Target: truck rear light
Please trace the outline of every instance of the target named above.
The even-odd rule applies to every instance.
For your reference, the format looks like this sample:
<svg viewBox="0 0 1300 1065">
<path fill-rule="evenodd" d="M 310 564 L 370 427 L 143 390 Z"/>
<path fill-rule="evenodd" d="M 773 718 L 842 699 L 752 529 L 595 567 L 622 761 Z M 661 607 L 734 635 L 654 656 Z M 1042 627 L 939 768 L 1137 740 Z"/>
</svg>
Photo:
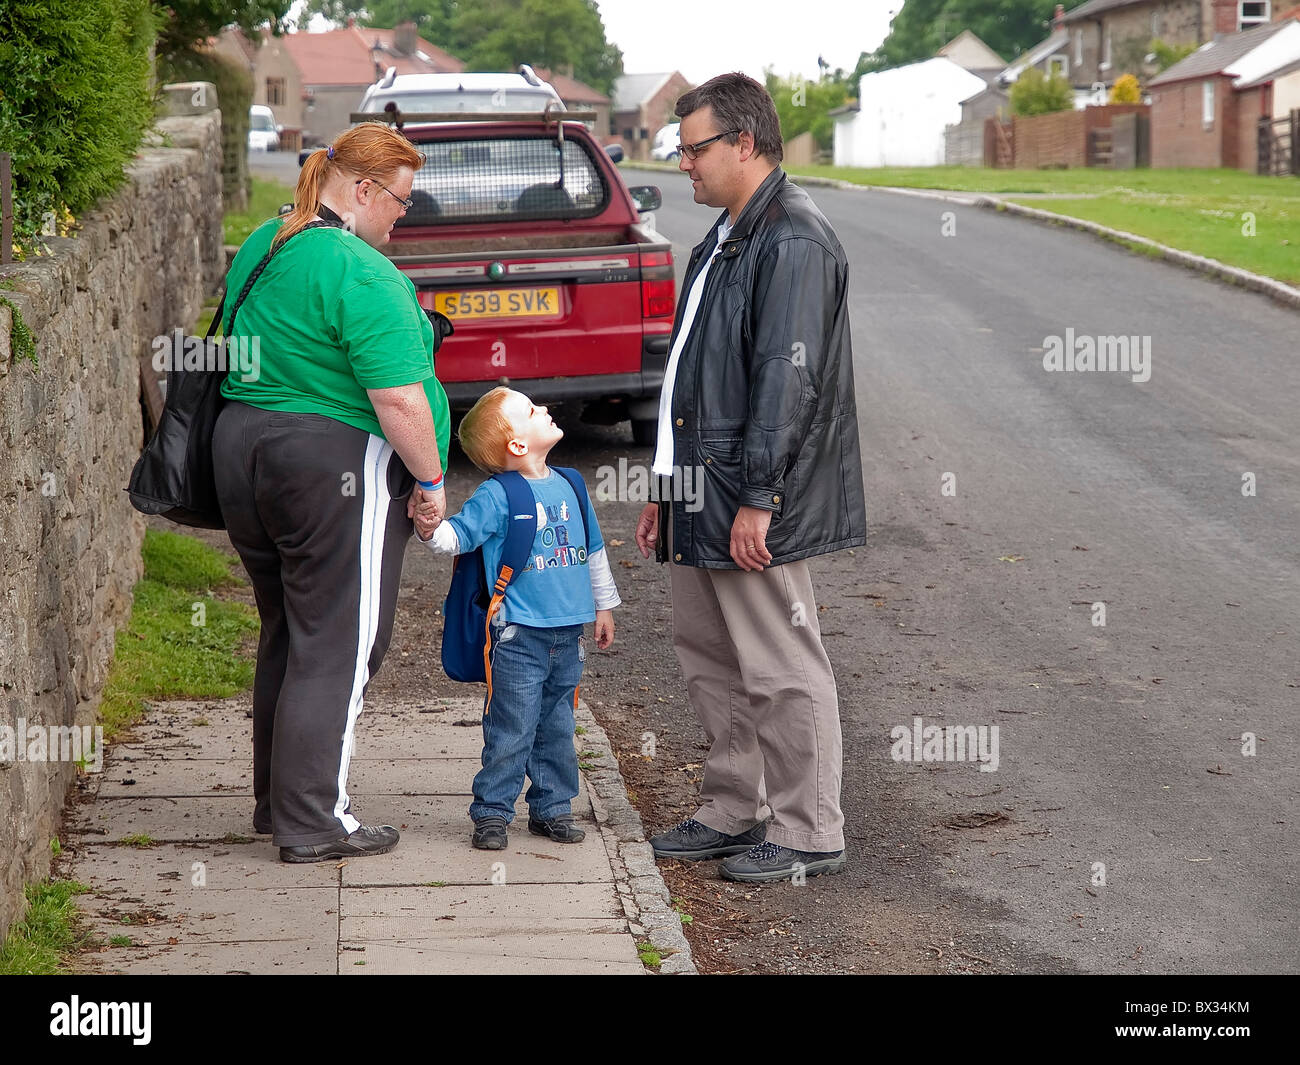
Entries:
<svg viewBox="0 0 1300 1065">
<path fill-rule="evenodd" d="M 675 284 L 673 280 L 665 281 L 642 281 L 643 317 L 660 317 L 673 315 L 675 300 Z"/>
<path fill-rule="evenodd" d="M 670 252 L 649 252 L 641 254 L 641 286 L 643 310 L 643 317 L 648 318 L 672 316 L 675 308 L 675 283 Z"/>
</svg>

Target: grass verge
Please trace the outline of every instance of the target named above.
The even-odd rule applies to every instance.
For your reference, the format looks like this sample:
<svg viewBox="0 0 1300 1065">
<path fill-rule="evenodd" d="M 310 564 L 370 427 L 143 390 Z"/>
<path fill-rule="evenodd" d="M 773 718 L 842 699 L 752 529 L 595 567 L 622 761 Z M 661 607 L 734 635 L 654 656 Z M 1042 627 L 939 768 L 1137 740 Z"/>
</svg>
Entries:
<svg viewBox="0 0 1300 1065">
<path fill-rule="evenodd" d="M 0 975 L 52 975 L 65 971 L 65 956 L 79 947 L 86 937 L 80 926 L 74 896 L 88 892 L 89 888 L 75 881 L 46 881 L 26 887 L 27 910 L 23 918 L 12 925 L 0 951 Z"/>
<path fill-rule="evenodd" d="M 145 699 L 227 697 L 251 686 L 255 662 L 240 650 L 258 630 L 257 612 L 242 603 L 223 601 L 213 592 L 242 583 L 231 573 L 237 559 L 216 551 L 191 537 L 147 529 L 144 547 L 145 573 L 135 588 L 131 621 L 118 637 L 115 658 L 104 689 L 100 718 L 108 741 L 143 715 Z"/>
<path fill-rule="evenodd" d="M 294 188 L 281 182 L 255 176 L 250 178 L 250 193 L 247 210 L 240 212 L 227 212 L 223 217 L 224 243 L 239 245 L 260 225 L 277 214 L 281 205 L 294 199 Z"/>
</svg>

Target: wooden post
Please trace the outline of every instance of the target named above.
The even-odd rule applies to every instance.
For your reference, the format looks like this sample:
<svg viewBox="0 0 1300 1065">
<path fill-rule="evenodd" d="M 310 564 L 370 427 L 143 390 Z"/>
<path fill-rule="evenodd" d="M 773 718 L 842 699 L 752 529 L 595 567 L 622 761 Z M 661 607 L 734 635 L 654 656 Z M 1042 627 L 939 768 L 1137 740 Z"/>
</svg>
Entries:
<svg viewBox="0 0 1300 1065">
<path fill-rule="evenodd" d="M 13 213 L 12 208 L 11 167 L 11 158 L 9 153 L 0 151 L 0 264 L 7 264 L 11 261 Z"/>
</svg>

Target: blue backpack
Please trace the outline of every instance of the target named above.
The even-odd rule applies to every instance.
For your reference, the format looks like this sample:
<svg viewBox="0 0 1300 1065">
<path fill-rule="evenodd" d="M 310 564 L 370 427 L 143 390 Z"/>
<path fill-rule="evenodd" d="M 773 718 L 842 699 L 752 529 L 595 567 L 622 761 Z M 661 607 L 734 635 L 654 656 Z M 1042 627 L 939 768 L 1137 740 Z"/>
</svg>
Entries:
<svg viewBox="0 0 1300 1065">
<path fill-rule="evenodd" d="M 450 679 L 466 682 L 487 682 L 489 698 L 491 694 L 489 625 L 499 610 L 510 580 L 527 565 L 537 528 L 536 499 L 526 479 L 516 471 L 506 471 L 492 476 L 506 491 L 509 520 L 499 571 L 490 589 L 482 547 L 455 557 L 450 588 L 443 607 L 444 623 L 441 654 L 443 668 Z M 589 551 L 588 513 L 590 508 L 587 491 L 582 476 L 575 468 L 550 467 L 568 480 L 578 499 Z"/>
</svg>

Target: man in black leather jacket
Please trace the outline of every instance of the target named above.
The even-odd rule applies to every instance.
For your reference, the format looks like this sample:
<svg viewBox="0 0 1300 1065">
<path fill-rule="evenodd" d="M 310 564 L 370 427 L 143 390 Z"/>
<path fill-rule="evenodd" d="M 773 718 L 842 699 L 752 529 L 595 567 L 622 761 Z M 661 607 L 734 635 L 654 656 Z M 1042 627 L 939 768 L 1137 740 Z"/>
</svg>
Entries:
<svg viewBox="0 0 1300 1065">
<path fill-rule="evenodd" d="M 649 504 L 635 534 L 643 556 L 671 562 L 675 647 L 695 710 L 710 740 L 698 813 L 675 828 L 651 839 L 657 856 L 690 859 L 725 857 L 721 875 L 748 883 L 841 871 L 844 863 L 840 727 L 834 677 L 822 644 L 806 558 L 865 543 L 865 516 L 847 305 L 847 259 L 829 223 L 804 191 L 791 183 L 780 168 L 782 145 L 774 104 L 761 85 L 740 73 L 719 76 L 683 96 L 677 104 L 682 143 L 680 168 L 692 178 L 695 202 L 728 209 L 691 256 L 679 303 L 661 401 L 654 473 L 693 469 L 700 498 Z"/>
</svg>

